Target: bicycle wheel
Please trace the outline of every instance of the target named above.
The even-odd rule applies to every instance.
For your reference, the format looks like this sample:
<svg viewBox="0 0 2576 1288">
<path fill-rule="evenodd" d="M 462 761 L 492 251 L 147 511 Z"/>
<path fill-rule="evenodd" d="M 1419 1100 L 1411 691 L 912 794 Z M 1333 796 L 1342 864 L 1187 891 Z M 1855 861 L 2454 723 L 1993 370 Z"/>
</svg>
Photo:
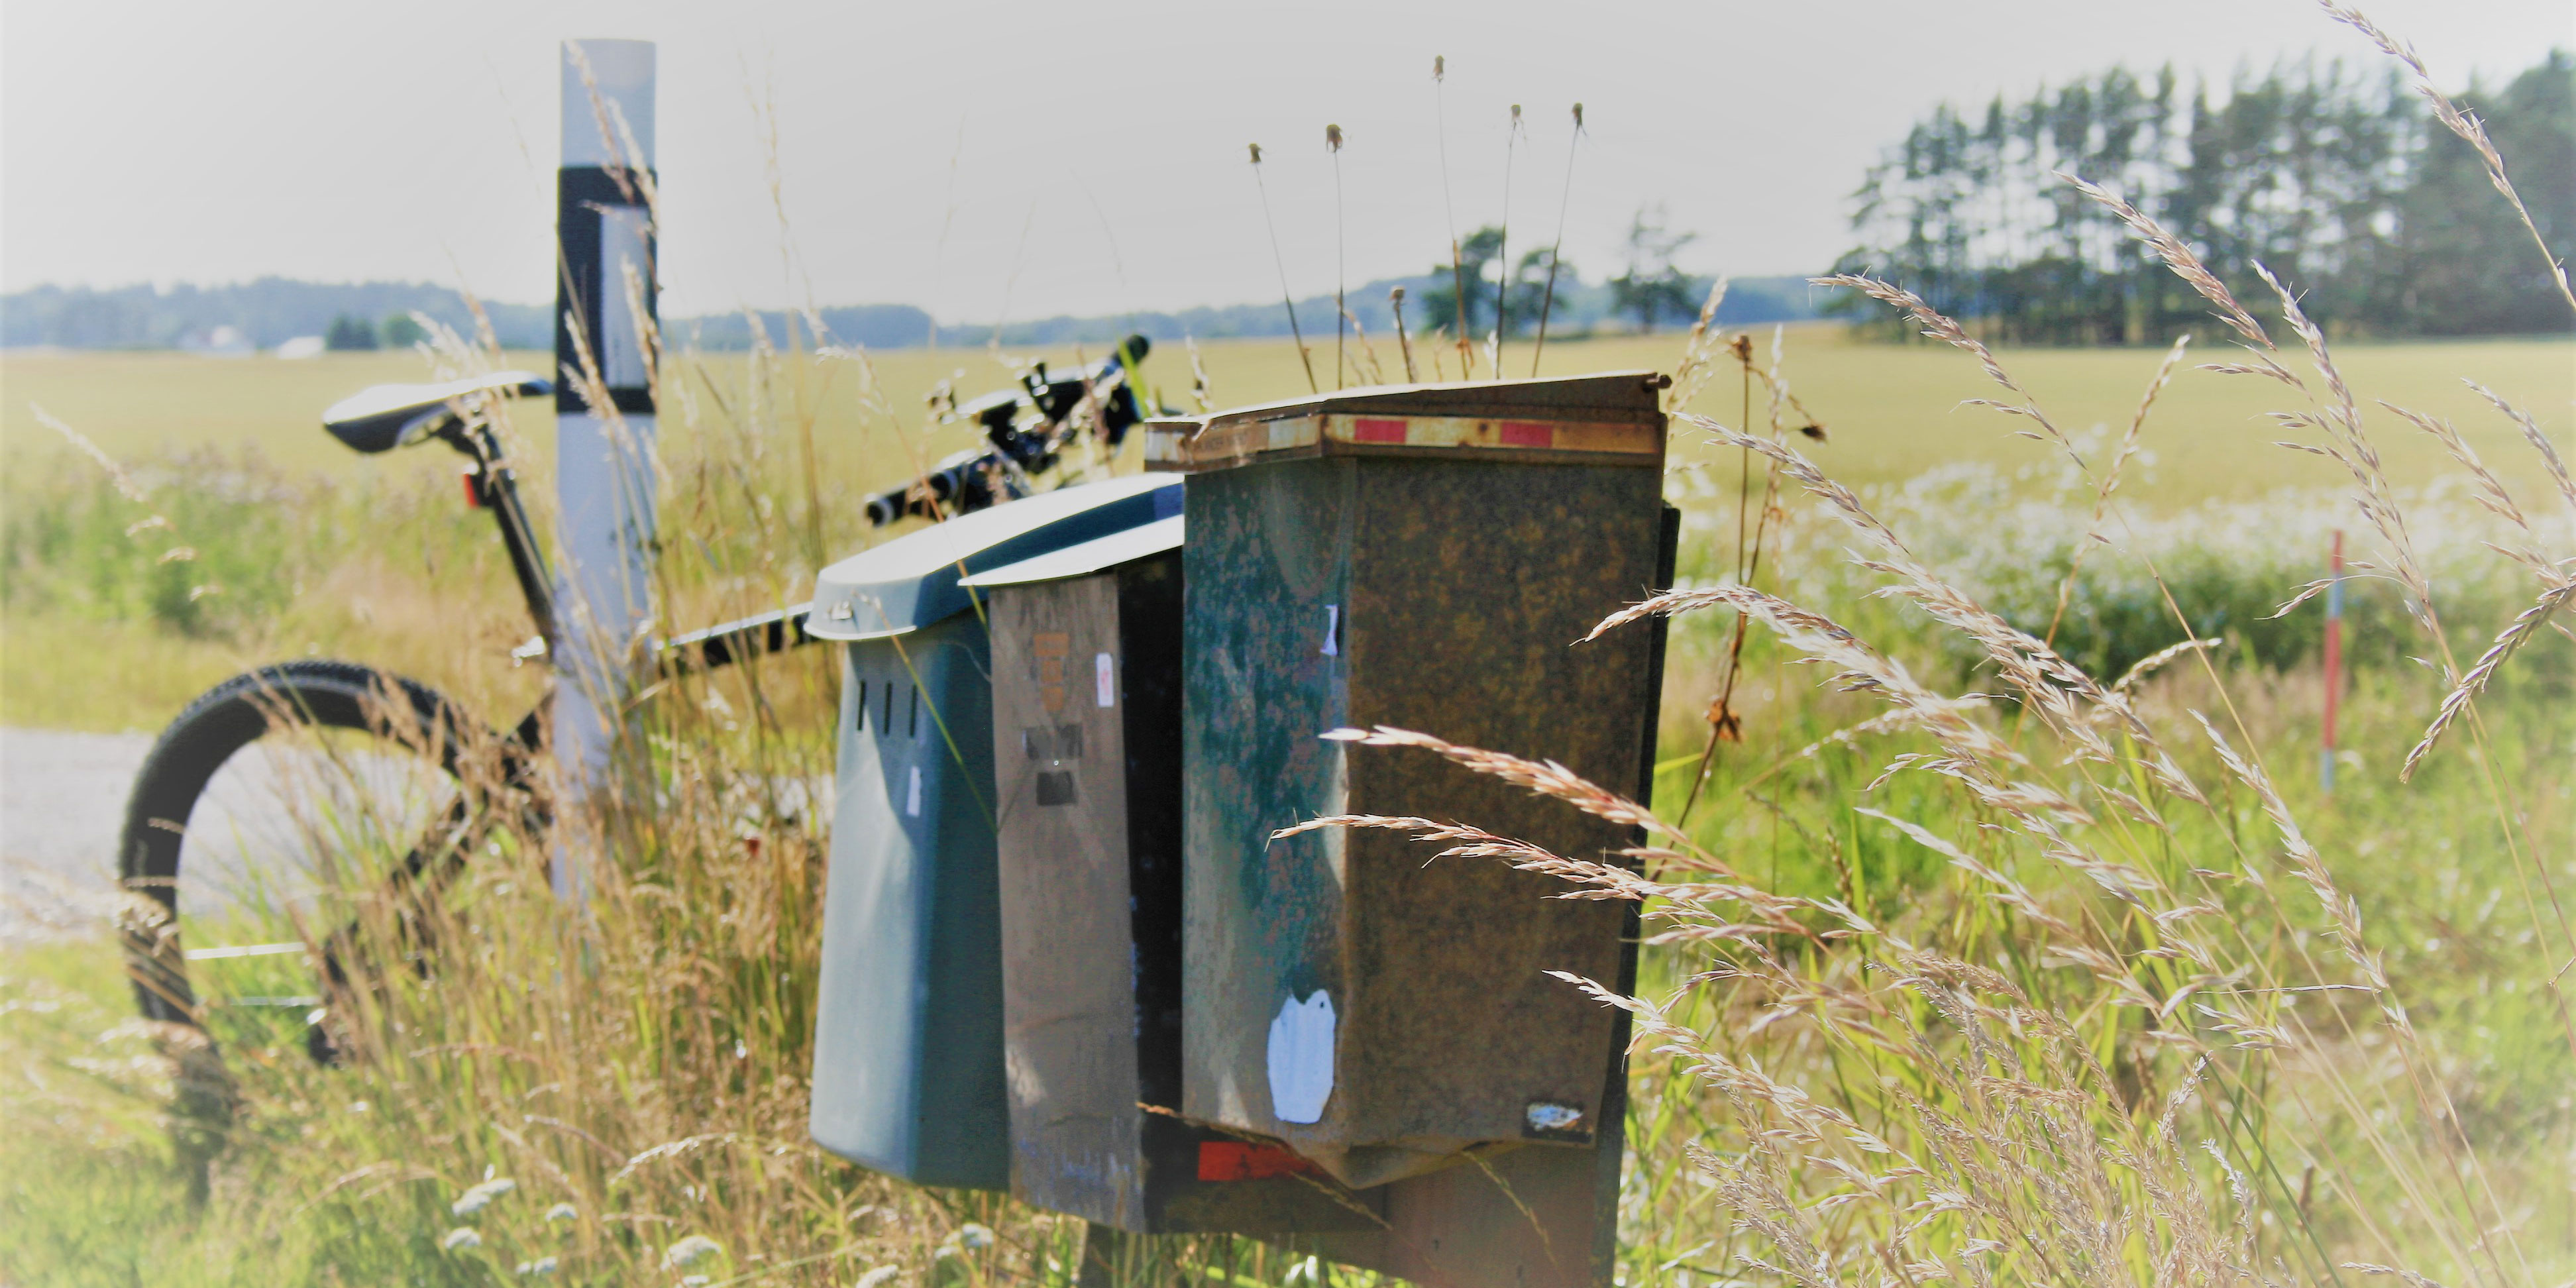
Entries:
<svg viewBox="0 0 2576 1288">
<path fill-rule="evenodd" d="M 140 1009 L 150 1019 L 198 1026 L 218 1045 L 271 1045 L 301 1037 L 318 1059 L 337 1049 L 325 1016 L 358 966 L 349 958 L 369 927 L 400 929 L 415 922 L 422 901 L 489 828 L 483 791 L 460 776 L 470 723 L 451 702 L 416 682 L 348 662 L 302 661 L 269 667 L 231 679 L 195 700 L 164 732 L 140 770 L 126 813 L 119 868 L 126 889 L 152 902 L 131 904 L 122 938 Z"/>
</svg>

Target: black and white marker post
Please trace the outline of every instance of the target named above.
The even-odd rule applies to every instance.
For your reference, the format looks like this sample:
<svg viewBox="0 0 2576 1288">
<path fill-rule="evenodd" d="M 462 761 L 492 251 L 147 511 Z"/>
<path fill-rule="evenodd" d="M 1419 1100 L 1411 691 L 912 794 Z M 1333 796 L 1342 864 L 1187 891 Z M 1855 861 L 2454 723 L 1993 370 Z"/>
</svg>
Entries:
<svg viewBox="0 0 2576 1288">
<path fill-rule="evenodd" d="M 656 429 L 653 378 L 657 281 L 653 211 L 655 45 L 643 40 L 579 40 L 562 45 L 562 150 L 558 184 L 557 425 L 560 641 L 553 735 L 564 786 L 562 819 L 570 825 L 558 841 L 553 883 L 560 898 L 584 901 L 600 842 L 593 827 L 609 778 L 621 707 L 633 684 L 633 648 L 652 618 L 651 555 L 656 529 Z"/>
</svg>

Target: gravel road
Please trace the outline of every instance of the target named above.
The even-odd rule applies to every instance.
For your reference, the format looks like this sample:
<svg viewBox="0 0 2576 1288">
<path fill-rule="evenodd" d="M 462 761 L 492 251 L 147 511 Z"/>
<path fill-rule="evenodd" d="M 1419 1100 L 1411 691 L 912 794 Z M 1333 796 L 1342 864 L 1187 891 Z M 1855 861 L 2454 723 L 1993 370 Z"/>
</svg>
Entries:
<svg viewBox="0 0 2576 1288">
<path fill-rule="evenodd" d="M 154 738 L 146 734 L 95 734 L 0 728 L 0 944 L 97 932 L 110 923 L 115 899 L 116 844 L 128 793 Z M 448 781 L 406 757 L 360 755 L 346 761 L 264 744 L 229 763 L 191 816 L 183 912 L 256 899 L 261 905 L 308 890 L 314 864 L 296 813 L 280 801 L 327 802 L 338 785 L 359 781 L 373 817 L 413 820 L 389 825 L 389 831 L 416 836 L 444 810 Z M 781 780 L 781 802 L 792 811 L 831 798 L 828 781 Z M 343 818 L 362 813 L 342 807 Z"/>
<path fill-rule="evenodd" d="M 9 728 L 0 730 L 0 942 L 88 932 L 104 925 L 113 905 L 116 841 L 128 790 L 154 739 L 147 734 L 92 734 Z"/>
</svg>

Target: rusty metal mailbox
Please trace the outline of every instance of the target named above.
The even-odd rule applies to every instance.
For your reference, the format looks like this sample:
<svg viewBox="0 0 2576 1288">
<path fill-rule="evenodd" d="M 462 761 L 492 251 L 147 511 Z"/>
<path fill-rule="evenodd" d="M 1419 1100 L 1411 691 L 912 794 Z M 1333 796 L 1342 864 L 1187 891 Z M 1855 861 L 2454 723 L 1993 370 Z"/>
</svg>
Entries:
<svg viewBox="0 0 2576 1288">
<path fill-rule="evenodd" d="M 1572 379 L 1359 390 L 1149 427 L 1148 466 L 1188 473 L 1182 760 L 1186 869 L 1183 1114 L 1195 1121 L 1276 1139 L 1381 1204 L 1390 1226 L 1376 1234 L 1325 1239 L 1332 1254 L 1406 1275 L 1464 1282 L 1595 1283 L 1605 1262 L 1623 1111 L 1618 1017 L 1543 972 L 1559 970 L 1617 982 L 1632 961 L 1618 903 L 1552 900 L 1562 883 L 1481 860 L 1425 864 L 1425 851 L 1394 832 L 1324 830 L 1272 843 L 1272 831 L 1321 815 L 1366 814 L 1452 817 L 1585 859 L 1632 844 L 1634 834 L 1423 753 L 1354 748 L 1316 736 L 1335 727 L 1392 725 L 1568 767 L 1596 782 L 1632 791 L 1650 762 L 1661 658 L 1650 631 L 1573 645 L 1606 615 L 1666 584 L 1661 377 L 1638 373 Z M 1530 1197 L 1562 1246 L 1527 1230 Z"/>
<path fill-rule="evenodd" d="M 1014 1193 L 1027 1202 L 1131 1233 L 1364 1231 L 1375 1227 L 1367 1203 L 1355 1200 L 1291 1152 L 1179 1120 L 1182 1074 L 1182 849 L 1181 798 L 1183 519 L 1176 517 L 993 570 L 965 581 L 990 597 L 993 647 L 992 716 L 999 846 L 1004 1038 Z"/>
<path fill-rule="evenodd" d="M 944 522 L 881 545 L 821 572 L 807 630 L 845 645 L 833 822 L 827 879 L 810 1122 L 817 1144 L 868 1167 L 923 1184 L 998 1189 L 1008 1185 L 989 645 L 985 616 L 964 576 L 1178 514 L 1181 489 L 1171 479 L 1140 476 L 1060 489 Z"/>
</svg>

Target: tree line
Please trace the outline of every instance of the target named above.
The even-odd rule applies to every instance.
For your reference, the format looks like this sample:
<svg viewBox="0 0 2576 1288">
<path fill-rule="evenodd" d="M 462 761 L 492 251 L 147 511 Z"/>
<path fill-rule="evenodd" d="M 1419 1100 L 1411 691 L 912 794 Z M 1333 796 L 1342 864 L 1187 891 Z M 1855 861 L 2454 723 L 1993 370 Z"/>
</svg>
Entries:
<svg viewBox="0 0 2576 1288">
<path fill-rule="evenodd" d="M 472 316 L 458 292 L 424 283 L 329 284 L 267 278 L 224 286 L 37 287 L 0 297 L 0 348 L 155 349 L 200 347 L 227 328 L 249 347 L 272 349 L 292 337 L 319 336 L 329 350 L 402 349 L 420 338 L 415 311 L 471 336 Z M 1672 266 L 1669 252 L 1691 239 L 1648 221 L 1646 237 L 1664 252 L 1633 262 L 1626 273 L 1605 283 L 1585 283 L 1569 264 L 1558 281 L 1550 333 L 1561 337 L 1591 330 L 1612 314 L 1643 320 L 1649 325 L 1693 318 L 1709 284 Z M 1272 302 L 1008 320 L 998 336 L 1006 346 L 1106 344 L 1139 331 L 1156 340 L 1284 337 L 1291 333 L 1283 307 Z M 884 350 L 933 343 L 932 315 L 909 304 L 822 307 L 819 315 L 833 342 Z M 1425 301 L 1453 279 L 1445 256 L 1436 274 L 1379 279 L 1350 287 L 1346 304 L 1362 327 L 1381 336 L 1392 326 L 1389 288 L 1405 287 L 1408 324 L 1452 326 L 1454 309 L 1445 297 L 1426 308 Z M 664 318 L 664 330 L 676 344 L 723 352 L 748 349 L 757 326 L 775 347 L 788 344 L 789 316 L 776 309 Z M 1741 325 L 1814 317 L 1816 307 L 1802 278 L 1736 279 L 1718 320 Z M 550 306 L 481 300 L 505 348 L 542 351 L 552 346 Z M 1334 331 L 1335 298 L 1326 292 L 1296 301 L 1296 316 L 1309 337 Z M 996 337 L 992 323 L 936 323 L 935 344 L 978 348 Z M 1510 313 L 1515 335 L 1534 328 L 1542 285 L 1523 276 Z M 1492 281 L 1478 276 L 1469 289 L 1476 336 L 1492 326 Z M 1500 238 L 1496 231 L 1474 244 L 1491 248 Z"/>
<path fill-rule="evenodd" d="M 2206 306 L 2104 209 L 2055 176 L 2061 171 L 2113 189 L 2191 246 L 2241 298 L 2263 298 L 2258 262 L 2303 294 L 2303 308 L 2338 334 L 2450 336 L 2566 330 L 2565 310 L 2512 210 L 2492 191 L 2476 153 L 2438 124 L 2394 75 L 2357 74 L 2338 62 L 2305 60 L 2238 74 L 2220 94 L 2203 82 L 2185 89 L 2171 68 L 2144 77 L 2121 67 L 2013 102 L 1999 96 L 1978 113 L 1942 106 L 1890 150 L 1858 189 L 1852 225 L 1861 242 L 1834 266 L 1891 280 L 2003 342 L 2067 344 L 2155 342 L 2204 325 Z M 2474 85 L 2458 99 L 2483 117 L 2555 257 L 2576 260 L 2576 60 L 2557 50 L 2498 90 Z M 1847 294 L 1826 305 L 1871 327 L 1907 332 L 1902 320 Z"/>
<path fill-rule="evenodd" d="M 1585 335 L 1614 320 L 1639 333 L 1695 319 L 1715 281 L 1688 272 L 1676 261 L 1699 234 L 1671 228 L 1664 207 L 1653 203 L 1636 210 L 1625 237 L 1622 273 L 1590 284 L 1570 259 L 1559 263 L 1553 245 L 1527 249 L 1510 264 L 1505 228 L 1483 225 L 1458 242 L 1454 259 L 1445 258 L 1425 271 L 1408 324 L 1423 334 L 1438 331 L 1481 339 L 1499 330 L 1515 339 L 1534 333 L 1545 315 L 1552 336 Z M 1801 278 L 1733 279 L 1713 321 L 1741 325 L 1812 318 L 1818 308 Z"/>
<path fill-rule="evenodd" d="M 408 345 L 414 338 L 411 317 L 416 311 L 469 336 L 476 330 L 471 310 L 459 292 L 432 284 L 399 282 L 319 283 L 272 277 L 212 286 L 143 284 L 104 288 L 44 285 L 0 297 L 0 347 L 50 346 L 74 349 L 158 349 L 196 346 L 228 328 L 249 345 L 268 350 L 294 337 L 321 336 L 335 348 Z M 506 346 L 522 348 L 551 348 L 551 308 L 484 299 L 483 308 Z"/>
</svg>

